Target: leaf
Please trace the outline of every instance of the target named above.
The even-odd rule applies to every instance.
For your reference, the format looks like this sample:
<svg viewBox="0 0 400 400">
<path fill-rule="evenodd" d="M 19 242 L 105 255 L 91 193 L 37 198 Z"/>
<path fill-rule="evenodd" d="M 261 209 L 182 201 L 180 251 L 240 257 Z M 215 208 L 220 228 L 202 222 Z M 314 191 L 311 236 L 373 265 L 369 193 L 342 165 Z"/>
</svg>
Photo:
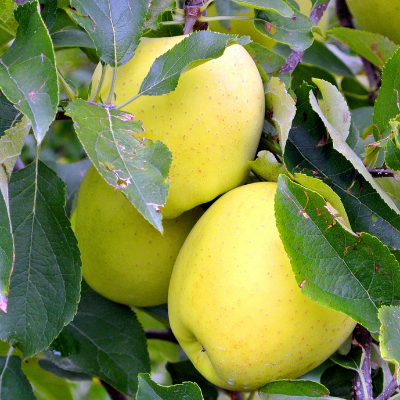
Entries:
<svg viewBox="0 0 400 400">
<path fill-rule="evenodd" d="M 186 382 L 180 385 L 166 386 L 162 386 L 158 384 L 151 379 L 150 374 L 139 374 L 139 388 L 136 397 L 137 400 L 174 400 L 178 399 L 183 400 L 201 400 L 203 399 L 201 391 L 198 385 L 192 382 Z"/>
<path fill-rule="evenodd" d="M 324 397 L 326 398 L 329 394 L 328 389 L 321 384 L 310 380 L 277 380 L 266 384 L 259 389 L 259 393 L 262 399 L 278 400 L 281 399 L 307 399 Z"/>
<path fill-rule="evenodd" d="M 381 68 L 385 65 L 388 60 L 394 55 L 399 46 L 392 42 L 385 36 L 375 33 L 343 27 L 337 27 L 328 30 L 325 34 L 334 36 L 337 39 L 341 41 L 354 51 L 365 58 L 373 64 Z"/>
<path fill-rule="evenodd" d="M 346 142 L 349 132 L 351 121 L 350 113 L 347 105 L 344 99 L 336 87 L 328 82 L 318 79 L 313 79 L 320 90 L 324 99 L 325 109 L 325 114 L 323 113 L 313 92 L 310 92 L 310 102 L 314 110 L 320 117 L 324 123 L 333 142 L 333 148 L 343 155 L 352 163 L 354 167 L 375 190 L 389 206 L 397 213 L 400 212 L 392 201 L 374 180 L 359 157 L 354 152 Z"/>
<path fill-rule="evenodd" d="M 144 23 L 144 28 L 148 29 L 152 29 L 154 30 L 160 27 L 160 22 L 163 21 L 163 14 L 167 11 L 173 11 L 176 7 L 176 0 L 151 0 L 151 7 L 148 8 L 148 12 L 145 24 Z"/>
<path fill-rule="evenodd" d="M 7 311 L 7 299 L 9 286 L 9 282 L 13 265 L 14 245 L 10 220 L 7 205 L 0 190 L 0 310 Z"/>
<path fill-rule="evenodd" d="M 0 124 L 0 139 L 4 135 L 6 130 L 12 127 L 15 123 L 21 119 L 21 113 L 17 110 L 14 107 L 0 91 L 0 111 L 1 115 Z"/>
<path fill-rule="evenodd" d="M 330 367 L 324 371 L 321 377 L 321 383 L 329 389 L 331 395 L 350 400 L 353 392 L 353 383 L 354 372 L 351 370 L 343 368 L 338 365 L 335 365 Z"/>
<path fill-rule="evenodd" d="M 2 193 L 8 209 L 8 185 L 12 172 L 14 166 L 21 152 L 23 146 L 31 128 L 29 120 L 25 117 L 23 120 L 5 132 L 5 135 L 0 138 L 0 190 Z"/>
<path fill-rule="evenodd" d="M 350 352 L 346 355 L 342 355 L 337 353 L 334 354 L 330 359 L 338 365 L 344 368 L 353 370 L 361 372 L 361 368 L 364 358 L 363 350 L 359 347 L 353 347 Z"/>
<path fill-rule="evenodd" d="M 273 154 L 274 153 L 265 150 L 258 152 L 256 160 L 249 162 L 252 169 L 255 174 L 267 181 L 277 182 L 280 174 L 284 174 L 286 172 L 283 164 L 278 162 Z"/>
<path fill-rule="evenodd" d="M 286 62 L 285 58 L 280 55 L 275 53 L 269 49 L 257 43 L 251 43 L 244 46 L 247 51 L 255 62 L 258 69 L 260 70 L 260 68 L 267 74 L 271 74 L 276 71 Z"/>
<path fill-rule="evenodd" d="M 400 344 L 398 340 L 400 332 L 400 307 L 392 306 L 390 307 L 382 307 L 379 311 L 379 317 L 381 322 L 380 335 L 380 348 L 381 354 L 384 359 L 397 364 L 398 366 L 400 363 Z"/>
<path fill-rule="evenodd" d="M 134 313 L 128 307 L 109 301 L 90 289 L 84 289 L 82 293 L 78 311 L 73 321 L 63 329 L 60 335 L 45 353 L 55 365 L 67 371 L 81 372 L 95 376 L 105 381 L 123 393 L 134 396 L 138 387 L 138 372 L 150 372 L 150 363 L 146 345 L 146 340 L 144 332 Z"/>
<path fill-rule="evenodd" d="M 14 268 L 11 277 L 7 313 L 0 312 L 0 338 L 10 343 L 13 347 L 17 346 L 23 353 L 25 357 L 30 357 L 48 346 L 73 317 L 77 309 L 81 277 L 79 253 L 76 240 L 64 211 L 65 199 L 65 190 L 63 184 L 56 174 L 41 162 L 39 161 L 13 174 L 10 184 L 10 211 L 16 250 Z"/>
<path fill-rule="evenodd" d="M 249 7 L 276 12 L 283 16 L 283 17 L 290 18 L 295 14 L 295 10 L 283 0 L 233 0 L 238 4 Z"/>
<path fill-rule="evenodd" d="M 161 95 L 173 91 L 177 86 L 180 75 L 186 71 L 191 69 L 209 60 L 222 56 L 226 47 L 236 41 L 235 35 L 228 35 L 210 31 L 199 31 L 193 33 L 178 43 L 172 48 L 157 58 L 151 67 L 149 72 L 144 79 L 138 93 L 135 97 L 142 95 Z"/>
<path fill-rule="evenodd" d="M 255 9 L 255 16 L 256 18 L 254 24 L 256 28 L 269 37 L 279 42 L 289 45 L 293 50 L 304 51 L 313 44 L 313 35 L 312 30 L 315 25 L 313 21 L 300 12 L 293 10 L 293 13 L 291 17 L 285 17 L 273 11 Z"/>
<path fill-rule="evenodd" d="M 211 386 L 209 382 L 201 375 L 193 365 L 190 360 L 183 361 L 174 363 L 166 363 L 166 369 L 170 374 L 174 385 L 183 383 L 188 381 L 196 383 L 200 387 L 204 400 L 217 400 L 218 396 L 218 391 L 215 387 Z"/>
<path fill-rule="evenodd" d="M 15 355 L 10 357 L 0 357 L 0 399 L 11 399 L 36 400 L 29 382 L 25 375 L 23 373 L 21 367 L 21 359 Z"/>
<path fill-rule="evenodd" d="M 266 114 L 272 121 L 279 135 L 279 141 L 283 153 L 285 147 L 287 138 L 294 118 L 296 114 L 296 108 L 294 100 L 288 93 L 284 84 L 276 77 L 272 77 L 268 83 L 265 90 L 266 106 Z"/>
<path fill-rule="evenodd" d="M 14 11 L 17 7 L 16 3 L 12 0 L 2 0 L 2 6 L 0 10 L 0 28 L 8 33 L 14 37 L 18 27 L 18 24 L 14 17 Z"/>
<path fill-rule="evenodd" d="M 13 103 L 15 107 L 29 118 L 32 124 L 37 142 L 40 144 L 56 115 L 58 103 L 58 87 L 54 53 L 49 34 L 41 18 L 38 7 L 38 1 L 33 1 L 19 6 L 15 12 L 15 16 L 20 25 L 15 39 L 10 47 L 0 59 L 0 86 L 8 99 Z"/>
<path fill-rule="evenodd" d="M 384 133 L 391 119 L 395 118 L 399 113 L 399 107 L 400 103 L 399 99 L 400 83 L 400 50 L 397 50 L 393 57 L 389 59 L 383 69 L 382 76 L 382 81 L 374 107 L 374 114 L 373 121 L 375 129 L 374 130 L 374 134 L 375 140 L 383 139 Z"/>
<path fill-rule="evenodd" d="M 77 99 L 70 103 L 66 110 L 67 114 L 71 116 L 74 121 L 75 130 L 89 157 L 98 171 L 109 184 L 121 190 L 144 217 L 157 229 L 162 232 L 160 207 L 165 203 L 169 186 L 167 179 L 172 156 L 167 147 L 159 141 L 143 140 L 137 139 L 133 134 L 142 132 L 142 125 L 140 121 L 134 121 L 132 115 L 125 112 L 86 104 L 83 100 Z"/>
<path fill-rule="evenodd" d="M 148 2 L 141 0 L 99 0 L 95 1 L 89 0 L 71 0 L 71 6 L 77 10 L 70 13 L 76 21 L 85 29 L 95 44 L 99 56 L 102 61 L 114 67 L 120 66 L 131 60 L 139 41 L 148 10 Z"/>
<path fill-rule="evenodd" d="M 293 175 L 299 172 L 322 180 L 338 194 L 346 210 L 353 232 L 367 232 L 377 237 L 385 244 L 393 249 L 398 249 L 400 242 L 400 216 L 383 201 L 380 195 L 364 178 L 345 157 L 333 148 L 332 140 L 326 136 L 326 129 L 319 116 L 312 109 L 309 102 L 309 92 L 311 88 L 304 85 L 296 91 L 297 101 L 297 113 L 293 123 L 285 149 L 284 160 L 287 169 Z"/>
<path fill-rule="evenodd" d="M 400 266 L 387 247 L 376 238 L 366 233 L 356 235 L 339 223 L 326 206 L 326 201 L 319 195 L 281 176 L 279 180 L 275 203 L 275 210 L 278 229 L 297 281 L 303 293 L 321 305 L 340 311 L 350 316 L 369 330 L 376 333 L 379 329 L 378 310 L 382 305 L 400 304 Z"/>
</svg>

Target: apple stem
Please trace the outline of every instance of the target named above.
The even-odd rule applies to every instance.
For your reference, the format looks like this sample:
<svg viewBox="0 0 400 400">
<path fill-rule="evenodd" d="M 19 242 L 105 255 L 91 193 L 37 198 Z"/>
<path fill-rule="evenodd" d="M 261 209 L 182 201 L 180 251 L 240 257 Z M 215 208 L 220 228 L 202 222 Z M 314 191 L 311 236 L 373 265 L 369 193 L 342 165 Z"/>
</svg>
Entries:
<svg viewBox="0 0 400 400">
<path fill-rule="evenodd" d="M 145 329 L 146 338 L 149 339 L 157 339 L 166 341 L 171 342 L 177 344 L 179 344 L 171 329 L 159 330 L 155 330 L 147 329 L 146 331 Z"/>
<path fill-rule="evenodd" d="M 369 97 L 372 100 L 376 100 L 377 92 L 379 88 L 380 79 L 380 75 L 377 70 L 375 66 L 362 56 L 361 58 L 370 86 L 371 91 Z M 355 29 L 352 16 L 348 7 L 345 0 L 336 0 L 336 14 L 340 22 L 340 26 L 348 28 Z"/>
<path fill-rule="evenodd" d="M 253 391 L 253 393 L 252 391 L 247 399 L 248 400 L 253 400 L 257 392 L 255 391 Z"/>
<path fill-rule="evenodd" d="M 296 67 L 302 60 L 304 53 L 304 51 L 293 50 L 289 56 L 285 63 L 280 70 L 280 74 L 292 73 Z M 330 0 L 328 0 L 323 3 L 318 4 L 312 9 L 310 14 L 310 18 L 317 26 L 329 4 Z"/>
<path fill-rule="evenodd" d="M 103 84 L 106 70 L 106 66 L 101 64 L 102 69 L 100 78 L 96 88 L 93 94 L 88 100 L 88 101 L 92 101 L 92 102 L 96 100 L 99 94 L 102 84 Z M 93 80 L 92 83 L 93 85 Z"/>
<path fill-rule="evenodd" d="M 112 81 L 110 89 L 106 102 L 106 104 L 112 104 L 114 97 L 115 85 L 116 85 L 118 69 L 117 67 L 113 67 L 113 70 Z"/>
</svg>

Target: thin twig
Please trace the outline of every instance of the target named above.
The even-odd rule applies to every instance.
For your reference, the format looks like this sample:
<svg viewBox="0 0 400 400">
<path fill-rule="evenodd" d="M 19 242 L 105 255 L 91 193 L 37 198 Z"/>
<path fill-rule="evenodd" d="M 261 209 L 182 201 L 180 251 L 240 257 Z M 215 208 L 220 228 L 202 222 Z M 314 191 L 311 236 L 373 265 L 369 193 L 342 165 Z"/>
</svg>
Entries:
<svg viewBox="0 0 400 400">
<path fill-rule="evenodd" d="M 159 330 L 155 330 L 147 329 L 146 331 L 145 329 L 146 338 L 149 339 L 157 339 L 167 341 L 174 343 L 179 344 L 171 329 Z"/>
<path fill-rule="evenodd" d="M 394 177 L 394 173 L 392 170 L 383 168 L 367 168 L 371 176 L 378 178 L 387 177 Z"/>
<path fill-rule="evenodd" d="M 102 380 L 100 382 L 105 389 L 112 400 L 129 400 L 129 397 L 120 392 L 114 388 L 106 382 Z"/>
<path fill-rule="evenodd" d="M 383 391 L 375 400 L 388 400 L 396 390 L 398 387 L 399 389 L 399 383 L 398 385 L 397 380 L 396 373 L 392 380 L 389 384 Z"/>
<path fill-rule="evenodd" d="M 301 62 L 305 52 L 301 51 L 293 50 L 289 56 L 285 63 L 282 67 L 280 71 L 281 74 L 292 73 L 298 64 Z M 310 15 L 310 18 L 317 26 L 329 4 L 330 0 L 327 0 L 325 3 L 319 4 L 313 8 Z"/>
</svg>

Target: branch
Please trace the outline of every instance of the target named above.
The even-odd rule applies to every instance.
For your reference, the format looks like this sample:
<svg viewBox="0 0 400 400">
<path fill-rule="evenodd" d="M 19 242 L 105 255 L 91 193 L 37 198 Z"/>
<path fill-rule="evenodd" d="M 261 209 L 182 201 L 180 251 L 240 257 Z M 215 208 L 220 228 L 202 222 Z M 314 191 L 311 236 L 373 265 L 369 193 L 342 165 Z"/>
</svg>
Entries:
<svg viewBox="0 0 400 400">
<path fill-rule="evenodd" d="M 281 74 L 292 73 L 296 67 L 301 61 L 304 55 L 304 51 L 299 51 L 293 50 L 285 63 L 282 67 L 280 71 Z M 329 4 L 330 0 L 327 0 L 325 3 L 319 4 L 313 8 L 310 14 L 310 18 L 317 26 L 325 11 Z"/>
<path fill-rule="evenodd" d="M 375 400 L 388 400 L 396 390 L 399 386 L 399 385 L 397 382 L 396 373 L 392 380 L 389 384 L 383 391 Z"/>
<path fill-rule="evenodd" d="M 373 393 L 371 371 L 371 352 L 372 336 L 365 328 L 358 324 L 354 331 L 354 338 L 362 349 L 364 354 L 364 358 L 361 367 L 361 371 L 362 377 L 357 371 L 355 374 L 353 380 L 353 400 L 373 400 Z"/>
<path fill-rule="evenodd" d="M 394 173 L 392 170 L 383 168 L 368 168 L 368 172 L 374 177 L 380 178 L 385 177 L 394 177 Z"/>
<path fill-rule="evenodd" d="M 207 16 L 207 9 L 201 11 L 200 8 L 205 5 L 205 0 L 185 0 L 183 7 L 186 19 L 183 33 L 188 34 L 193 31 L 200 30 L 206 30 L 208 27 L 208 22 L 202 22 L 198 21 L 200 16 Z"/>
<path fill-rule="evenodd" d="M 369 96 L 371 100 L 375 100 L 377 95 L 376 93 L 379 87 L 380 83 L 380 76 L 375 67 L 375 66 L 363 57 L 361 57 L 366 74 L 370 85 L 371 91 Z M 342 27 L 350 28 L 351 29 L 355 29 L 355 26 L 353 22 L 353 18 L 347 5 L 345 0 L 336 0 L 336 13 Z"/>
<path fill-rule="evenodd" d="M 243 396 L 242 392 L 232 391 L 227 391 L 228 395 L 230 396 L 231 400 L 243 400 Z"/>
<path fill-rule="evenodd" d="M 171 329 L 161 330 L 155 330 L 147 329 L 146 331 L 145 329 L 146 338 L 149 339 L 157 339 L 167 341 L 174 343 L 179 344 Z"/>
<path fill-rule="evenodd" d="M 129 400 L 130 398 L 117 390 L 110 385 L 106 382 L 102 380 L 100 380 L 100 381 L 102 385 L 105 389 L 112 400 Z"/>
</svg>

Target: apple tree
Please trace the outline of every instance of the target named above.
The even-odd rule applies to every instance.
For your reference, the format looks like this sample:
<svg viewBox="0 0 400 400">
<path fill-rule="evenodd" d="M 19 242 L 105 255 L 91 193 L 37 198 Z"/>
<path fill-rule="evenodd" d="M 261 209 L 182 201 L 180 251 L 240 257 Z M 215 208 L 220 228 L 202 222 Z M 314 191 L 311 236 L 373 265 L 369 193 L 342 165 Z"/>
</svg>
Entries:
<svg viewBox="0 0 400 400">
<path fill-rule="evenodd" d="M 344 0 L 188 0 L 179 3 L 173 0 L 0 0 L 0 399 L 76 400 L 91 399 L 180 399 L 207 400 L 340 398 L 362 400 L 397 398 L 400 355 L 400 199 L 399 79 L 400 51 L 395 37 L 381 36 L 379 28 L 358 25 Z M 108 185 L 121 192 L 154 229 L 163 232 L 162 206 L 167 202 L 172 153 L 164 142 L 146 138 L 146 125 L 124 108 L 143 96 L 161 96 L 175 91 L 182 75 L 223 56 L 225 49 L 237 43 L 243 46 L 254 61 L 263 84 L 265 104 L 262 132 L 246 183 L 276 181 L 275 208 L 276 224 L 300 291 L 320 305 L 348 316 L 358 325 L 346 342 L 322 364 L 296 379 L 281 379 L 263 383 L 255 392 L 225 390 L 207 381 L 188 359 L 169 326 L 168 304 L 131 308 L 103 297 L 82 280 L 80 248 L 73 229 L 76 194 L 89 166 L 93 166 Z M 118 101 L 118 70 L 132 60 L 142 37 L 158 38 L 187 35 L 183 40 L 155 60 L 138 89 L 127 101 Z M 371 15 L 392 9 L 394 20 L 400 2 L 351 1 L 351 6 Z M 97 64 L 100 71 L 111 70 L 109 89 L 102 93 L 103 72 L 98 80 L 91 79 Z M 295 329 L 283 318 L 279 322 L 286 330 Z M 215 199 L 201 206 L 206 210 Z"/>
</svg>

